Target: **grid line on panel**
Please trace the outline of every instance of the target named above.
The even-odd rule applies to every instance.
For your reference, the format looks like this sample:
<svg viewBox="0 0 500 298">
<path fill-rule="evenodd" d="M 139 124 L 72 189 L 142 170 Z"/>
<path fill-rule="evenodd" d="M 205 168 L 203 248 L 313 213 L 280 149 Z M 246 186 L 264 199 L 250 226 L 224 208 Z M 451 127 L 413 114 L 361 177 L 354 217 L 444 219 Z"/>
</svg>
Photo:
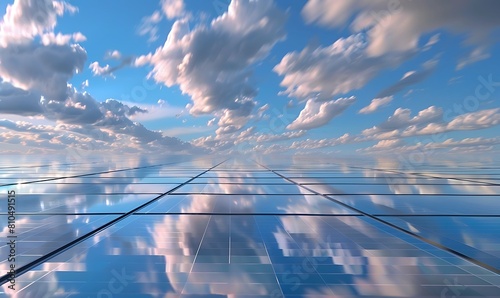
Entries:
<svg viewBox="0 0 500 298">
<path fill-rule="evenodd" d="M 189 271 L 189 274 L 192 274 L 194 266 L 195 266 L 197 258 L 198 258 L 200 250 L 203 244 L 203 241 L 204 239 L 209 226 L 212 219 L 212 216 L 210 216 L 207 221 L 207 226 L 206 226 L 202 236 L 193 261 L 191 267 Z M 181 293 L 185 293 L 183 292 L 185 291 L 187 282 L 186 282 Z"/>
<path fill-rule="evenodd" d="M 405 193 L 401 193 L 396 195 L 397 196 L 444 196 L 471 197 L 469 196 L 480 197 L 485 197 L 498 196 L 498 194 L 465 194 L 443 193 L 435 194 L 431 193 L 425 194 Z M 228 196 L 239 195 L 263 195 L 258 193 L 225 193 L 193 192 L 176 192 L 169 195 L 207 195 Z M 346 196 L 361 195 L 367 195 L 363 193 L 316 193 L 314 194 L 325 195 Z M 296 195 L 302 195 L 295 193 L 267 193 L 264 195 L 269 196 Z M 387 195 L 390 193 L 370 193 L 370 195 Z M 302 187 L 310 191 L 307 187 L 307 185 L 303 185 L 297 184 L 297 185 Z M 136 194 L 142 194 L 140 193 L 133 193 Z"/>
<path fill-rule="evenodd" d="M 307 213 L 273 213 L 255 212 L 241 213 L 207 212 L 152 212 L 144 213 L 138 212 L 133 215 L 203 215 L 208 216 L 214 215 L 221 216 L 262 216 L 260 215 L 269 216 L 322 216 L 326 217 L 337 216 L 364 216 L 361 214 L 329 214 L 313 213 L 315 214 Z"/>
<path fill-rule="evenodd" d="M 227 160 L 223 161 L 182 183 L 168 191 L 135 208 L 103 225 L 98 228 L 91 231 L 66 244 L 39 258 L 21 267 L 16 270 L 16 275 L 19 276 L 27 272 L 33 268 L 49 260 L 65 251 L 70 248 L 74 246 L 104 230 L 135 213 L 137 211 L 149 205 L 179 188 L 211 170 L 216 167 L 222 164 Z M 11 275 L 7 274 L 0 277 L 0 286 L 9 281 Z M 152 167 L 161 166 L 160 164 L 155 166 L 147 166 Z"/>
<path fill-rule="evenodd" d="M 487 185 L 494 186 L 499 186 L 500 184 L 500 183 L 497 183 L 481 181 L 470 179 L 461 178 L 455 177 L 446 177 L 438 176 L 427 174 L 408 172 L 410 173 L 408 173 L 396 170 L 384 169 L 372 168 L 368 167 L 352 166 L 346 166 L 349 168 L 357 169 L 370 170 L 388 173 L 386 172 L 402 175 L 411 175 L 419 177 L 429 178 L 436 179 L 447 179 L 451 180 L 467 182 L 480 183 Z M 483 178 L 486 179 L 493 179 L 491 178 Z M 475 178 L 478 179 L 484 179 L 482 178 Z"/>
<path fill-rule="evenodd" d="M 320 193 L 303 185 L 299 184 L 293 180 L 287 177 L 282 175 L 276 171 L 271 169 L 266 166 L 256 162 L 259 165 L 265 168 L 286 180 L 296 185 L 323 197 L 327 199 L 368 217 L 378 222 L 402 232 L 434 246 L 438 248 L 446 251 L 471 262 L 495 273 L 500 274 L 500 269 L 492 266 L 479 260 L 464 254 L 458 251 L 446 246 L 442 245 L 442 244 L 407 230 L 389 222 L 352 206 Z"/>
<path fill-rule="evenodd" d="M 365 216 L 362 214 L 329 214 L 313 213 L 315 214 L 307 213 L 265 213 L 261 212 L 237 213 L 207 212 L 138 212 L 134 212 L 133 215 L 207 215 L 235 215 L 233 216 L 242 215 L 260 215 L 283 216 Z M 371 214 L 372 216 L 379 217 L 452 217 L 475 218 L 473 217 L 482 218 L 500 218 L 500 215 L 484 214 L 400 214 L 394 213 L 396 214 Z M 128 212 L 86 212 L 64 213 L 19 212 L 15 214 L 22 216 L 50 216 L 65 215 L 69 216 L 82 215 L 122 215 Z"/>
<path fill-rule="evenodd" d="M 5 184 L 1 184 L 0 187 L 21 185 L 37 183 L 41 182 L 54 181 L 64 179 L 75 178 L 79 178 L 91 176 L 100 174 L 104 174 L 122 172 L 130 171 L 135 170 L 165 166 L 169 165 L 182 163 L 182 161 L 178 162 L 176 162 L 161 164 L 151 165 L 139 167 L 128 168 L 108 171 L 97 172 L 84 174 L 64 176 L 65 177 L 52 177 L 43 179 L 28 181 L 12 183 Z M 135 177 L 130 177 L 133 178 Z"/>
</svg>

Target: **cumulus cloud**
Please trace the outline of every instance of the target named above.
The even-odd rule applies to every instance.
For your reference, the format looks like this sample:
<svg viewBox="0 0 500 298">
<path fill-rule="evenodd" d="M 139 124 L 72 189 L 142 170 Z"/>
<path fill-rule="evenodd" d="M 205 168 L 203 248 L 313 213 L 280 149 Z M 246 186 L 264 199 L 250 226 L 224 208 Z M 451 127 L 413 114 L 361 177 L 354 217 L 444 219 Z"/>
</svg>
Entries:
<svg viewBox="0 0 500 298">
<path fill-rule="evenodd" d="M 311 99 L 307 101 L 306 105 L 297 118 L 292 123 L 287 126 L 287 129 L 292 130 L 306 130 L 316 128 L 327 124 L 335 117 L 339 115 L 356 101 L 355 97 L 350 97 L 348 98 L 340 98 L 336 100 L 332 100 L 325 102 L 318 102 Z"/>
<path fill-rule="evenodd" d="M 72 13 L 76 12 L 77 8 L 63 1 L 41 0 L 15 0 L 13 4 L 7 5 L 6 13 L 0 23 L 0 47 L 5 47 L 14 44 L 22 44 L 31 41 L 34 37 L 53 30 L 57 23 L 57 17 L 63 15 L 66 10 Z"/>
<path fill-rule="evenodd" d="M 0 127 L 19 133 L 4 134 L 2 140 L 9 142 L 16 142 L 16 139 L 27 140 L 33 140 L 32 146 L 37 144 L 41 148 L 55 150 L 76 146 L 80 147 L 89 142 L 97 142 L 102 150 L 116 150 L 163 152 L 195 152 L 200 149 L 195 148 L 190 144 L 171 137 L 165 136 L 160 132 L 149 130 L 141 124 L 131 120 L 135 115 L 149 112 L 137 106 L 129 106 L 110 98 L 104 102 L 97 102 L 89 93 L 80 93 L 69 87 L 68 97 L 66 101 L 41 100 L 37 110 L 29 112 L 23 111 L 25 115 L 40 116 L 58 123 L 56 127 L 44 126 L 34 126 L 26 122 L 2 121 Z M 11 107 L 11 113 L 19 114 L 15 108 Z M 66 146 L 52 146 L 57 143 Z M 31 134 L 26 135 L 27 131 Z"/>
<path fill-rule="evenodd" d="M 419 112 L 417 116 L 411 117 L 411 110 L 399 108 L 387 120 L 380 124 L 369 129 L 365 129 L 361 134 L 368 139 L 392 139 L 424 135 L 444 133 L 454 131 L 477 130 L 492 127 L 500 124 L 500 108 L 483 110 L 459 115 L 448 122 L 443 121 L 443 109 L 432 106 Z"/>
<path fill-rule="evenodd" d="M 300 52 L 292 52 L 285 55 L 279 64 L 275 66 L 274 71 L 284 77 L 280 85 L 286 88 L 283 93 L 293 97 L 302 98 L 314 97 L 320 100 L 326 100 L 340 94 L 344 94 L 362 87 L 377 75 L 381 70 L 398 65 L 408 55 L 388 55 L 377 57 L 368 57 L 365 53 L 367 44 L 362 33 L 339 39 L 329 46 L 325 47 L 307 47 Z"/>
<path fill-rule="evenodd" d="M 6 47 L 0 47 L 0 77 L 17 87 L 22 89 L 40 92 L 43 96 L 50 100 L 62 101 L 66 99 L 67 81 L 77 72 L 81 71 L 88 55 L 85 50 L 80 46 L 76 44 L 70 45 L 61 45 L 51 44 L 46 46 L 33 43 L 20 45 L 10 45 Z"/>
<path fill-rule="evenodd" d="M 71 34 L 63 34 L 59 33 L 55 34 L 54 32 L 49 32 L 42 35 L 41 36 L 41 41 L 43 45 L 48 45 L 52 44 L 61 45 L 67 45 L 71 43 L 72 41 L 75 42 L 81 42 L 86 41 L 86 37 L 81 33 L 79 32 Z"/>
<path fill-rule="evenodd" d="M 355 32 L 368 31 L 368 43 L 367 52 L 371 57 L 380 56 L 390 53 L 400 53 L 417 49 L 421 36 L 442 28 L 452 33 L 465 35 L 467 44 L 472 45 L 478 48 L 490 47 L 493 34 L 500 24 L 500 20 L 495 13 L 500 9 L 500 2 L 493 0 L 480 1 L 458 0 L 449 0 L 436 2 L 432 0 L 406 1 L 393 2 L 384 0 L 361 1 L 339 0 L 309 0 L 303 9 L 302 14 L 306 21 L 310 23 L 317 23 L 331 27 L 342 27 L 351 21 L 350 28 Z"/>
<path fill-rule="evenodd" d="M 473 150 L 478 149 L 482 151 L 487 151 L 493 149 L 493 146 L 500 144 L 500 138 L 468 138 L 460 140 L 449 139 L 439 142 L 423 143 L 419 142 L 415 144 L 407 144 L 401 140 L 382 140 L 373 146 L 363 149 L 357 150 L 360 152 L 376 153 L 385 152 L 389 152 L 392 154 L 396 153 L 419 152 L 426 152 L 446 149 L 452 152 L 470 152 Z M 386 150 L 390 149 L 390 151 Z"/>
<path fill-rule="evenodd" d="M 254 108 L 256 104 L 254 100 L 245 100 L 241 105 L 239 109 L 232 110 L 230 109 L 226 109 L 216 114 L 220 116 L 218 123 L 219 129 L 215 132 L 218 134 L 226 134 L 234 132 L 240 130 L 249 120 L 252 116 L 251 113 Z"/>
<path fill-rule="evenodd" d="M 426 126 L 419 131 L 418 130 L 418 134 L 425 134 L 442 133 L 451 131 L 470 130 L 477 130 L 492 127 L 500 124 L 500 108 L 490 109 L 473 112 L 460 115 L 456 117 L 447 123 L 431 123 Z"/>
<path fill-rule="evenodd" d="M 393 96 L 387 96 L 389 97 L 377 98 L 373 99 L 369 105 L 363 108 L 359 111 L 359 114 L 368 114 L 373 113 L 381 107 L 385 106 L 388 104 L 393 100 Z"/>
<path fill-rule="evenodd" d="M 415 117 L 411 117 L 411 109 L 406 109 L 400 108 L 396 109 L 392 116 L 391 116 L 385 121 L 377 126 L 377 131 L 389 131 L 408 128 L 409 126 L 416 125 L 423 125 L 423 124 L 439 122 L 443 119 L 443 113 L 442 109 L 434 106 L 430 107 L 420 111 Z"/>
<path fill-rule="evenodd" d="M 257 93 L 256 87 L 252 87 L 250 66 L 265 57 L 273 46 L 285 36 L 284 28 L 286 14 L 277 9 L 272 1 L 233 0 L 229 6 L 228 11 L 212 21 L 208 27 L 199 26 L 190 32 L 186 19 L 179 20 L 175 22 L 164 45 L 153 53 L 139 57 L 135 61 L 135 65 L 151 64 L 153 68 L 150 74 L 156 81 L 169 87 L 178 85 L 183 93 L 189 95 L 194 103 L 189 111 L 193 114 L 207 114 L 227 109 L 232 111 L 248 109 L 248 102 L 252 100 Z"/>
<path fill-rule="evenodd" d="M 21 121 L 0 120 L 0 138 L 3 144 L 30 146 L 44 150 L 60 150 L 73 147 L 96 149 L 117 150 L 121 152 L 194 152 L 198 150 L 190 144 L 148 129 L 141 124 L 130 119 L 150 112 L 143 107 L 128 105 L 112 99 L 100 103 L 86 92 L 80 93 L 68 83 L 74 74 L 81 71 L 87 58 L 87 53 L 80 45 L 71 43 L 85 40 L 84 35 L 78 32 L 73 34 L 56 34 L 52 31 L 57 22 L 57 17 L 63 14 L 65 10 L 73 12 L 77 9 L 61 1 L 49 1 L 15 0 L 13 5 L 8 5 L 6 14 L 0 24 L 0 110 L 0 114 L 15 118 L 21 116 L 31 116 L 48 121 L 52 125 L 35 125 L 29 122 L 34 120 Z M 118 67 L 102 67 L 96 63 L 91 65 L 91 69 L 100 74 L 111 73 L 115 70 L 130 63 L 131 58 L 122 58 L 118 52 L 114 52 L 109 56 L 122 59 Z M 17 33 L 16 39 L 6 33 Z M 39 41 L 34 38 L 39 36 Z"/>
</svg>

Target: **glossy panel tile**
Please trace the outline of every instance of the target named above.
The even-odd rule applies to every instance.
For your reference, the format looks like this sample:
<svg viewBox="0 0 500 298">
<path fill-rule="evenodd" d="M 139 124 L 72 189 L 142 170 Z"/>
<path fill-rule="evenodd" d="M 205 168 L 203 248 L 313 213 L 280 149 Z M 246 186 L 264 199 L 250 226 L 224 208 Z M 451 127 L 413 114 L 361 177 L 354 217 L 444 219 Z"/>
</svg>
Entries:
<svg viewBox="0 0 500 298">
<path fill-rule="evenodd" d="M 358 213 L 317 195 L 250 195 L 246 194 L 240 195 L 221 194 L 223 195 L 207 194 L 194 194 L 190 195 L 169 195 L 164 197 L 142 210 L 146 212 L 151 213 L 184 213 L 195 214 L 197 213 L 252 214 L 256 213 L 275 214 L 358 214 Z"/>
<path fill-rule="evenodd" d="M 290 159 L 258 157 L 256 161 L 245 158 L 232 158 L 212 169 L 225 159 L 209 158 L 192 160 L 182 157 L 163 160 L 158 157 L 121 158 L 117 156 L 108 160 L 101 158 L 85 161 L 60 161 L 46 157 L 27 159 L 23 157 L 16 164 L 0 159 L 0 192 L 16 190 L 16 229 L 18 240 L 16 265 L 20 267 L 33 261 L 29 271 L 16 277 L 17 293 L 8 292 L 5 283 L 0 288 L 0 297 L 234 297 L 498 297 L 500 290 L 499 196 L 500 166 L 459 162 L 422 163 L 410 169 L 393 161 L 350 160 L 296 157 Z M 6 196 L 0 198 L 0 222 L 7 232 L 7 203 Z M 9 261 L 3 257 L 0 267 L 2 274 L 8 273 Z M 56 180 L 19 185 L 19 181 L 46 180 L 57 176 Z M 5 241 L 0 247 L 3 256 L 7 256 L 10 250 Z M 40 259 L 53 251 L 61 253 L 46 259 Z M 64 245 L 73 241 L 75 246 L 63 250 Z M 98 232 L 98 227 L 111 223 Z"/>
<path fill-rule="evenodd" d="M 101 195 L 79 194 L 26 194 L 18 193 L 17 197 L 16 210 L 17 213 L 54 213 L 65 214 L 70 213 L 99 213 L 120 212 L 124 213 L 158 196 L 154 194 L 144 194 L 140 195 L 134 194 L 117 194 Z M 7 203 L 0 205 L 0 214 L 4 216 L 8 213 Z"/>
<path fill-rule="evenodd" d="M 410 297 L 436 297 L 450 286 L 459 285 L 465 297 L 494 295 L 496 286 L 487 280 L 492 274 L 483 275 L 472 273 L 477 266 L 470 264 L 459 266 L 452 263 L 459 257 L 446 253 L 434 256 L 434 248 L 400 232 L 387 233 L 386 228 L 357 217 L 268 216 L 149 215 L 127 218 L 94 237 L 63 253 L 55 259 L 36 267 L 19 281 L 22 294 L 51 296 L 57 294 L 78 297 L 109 291 L 110 282 L 116 294 L 161 297 L 185 295 L 222 296 L 244 297 L 248 295 L 279 297 L 330 296 L 341 293 L 343 297 L 381 297 L 385 296 Z"/>
<path fill-rule="evenodd" d="M 409 215 L 414 214 L 419 214 L 466 215 L 500 215 L 500 201 L 498 196 L 463 196 L 441 195 L 328 195 L 328 197 L 353 207 L 370 214 L 382 214 L 386 215 L 405 214 Z"/>
<path fill-rule="evenodd" d="M 280 185 L 261 185 L 256 184 L 252 185 L 246 184 L 217 184 L 186 184 L 172 192 L 175 193 L 195 193 L 218 194 L 260 194 L 264 195 L 281 194 L 311 194 L 312 192 L 306 189 L 291 183 Z"/>
</svg>

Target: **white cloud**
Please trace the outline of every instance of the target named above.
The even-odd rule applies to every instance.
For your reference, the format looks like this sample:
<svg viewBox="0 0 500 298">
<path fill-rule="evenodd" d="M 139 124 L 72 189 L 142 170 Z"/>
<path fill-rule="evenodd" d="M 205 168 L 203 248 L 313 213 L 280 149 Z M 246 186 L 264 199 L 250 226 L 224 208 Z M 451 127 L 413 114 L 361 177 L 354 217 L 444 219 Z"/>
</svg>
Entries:
<svg viewBox="0 0 500 298">
<path fill-rule="evenodd" d="M 371 129 L 363 131 L 363 135 L 372 135 L 375 133 L 384 132 L 388 132 L 396 130 L 405 129 L 413 125 L 421 125 L 434 122 L 438 122 L 442 121 L 443 113 L 442 109 L 434 106 L 432 106 L 419 112 L 417 116 L 411 117 L 411 110 L 407 109 L 399 108 L 394 111 L 393 115 L 389 117 L 386 121 Z"/>
<path fill-rule="evenodd" d="M 146 35 L 149 36 L 148 40 L 149 42 L 153 42 L 157 40 L 158 38 L 158 23 L 161 21 L 162 17 L 161 13 L 159 11 L 155 11 L 152 15 L 144 17 L 141 21 L 141 23 L 139 26 L 138 31 L 137 31 L 139 35 L 144 36 Z"/>
<path fill-rule="evenodd" d="M 492 127 L 500 124 L 500 108 L 496 108 L 463 114 L 456 117 L 448 123 L 431 123 L 426 126 L 417 132 L 420 134 L 425 134 L 442 133 L 451 131 L 470 130 L 477 130 Z"/>
<path fill-rule="evenodd" d="M 80 32 L 77 32 L 72 34 L 72 38 L 74 41 L 75 42 L 83 42 L 87 40 L 87 37 Z"/>
<path fill-rule="evenodd" d="M 340 94 L 345 94 L 353 90 L 361 88 L 382 70 L 399 64 L 406 56 L 396 55 L 390 55 L 379 57 L 369 57 L 365 55 L 366 43 L 362 34 L 357 34 L 338 40 L 328 47 L 307 47 L 300 52 L 292 52 L 285 55 L 279 64 L 275 66 L 274 71 L 284 77 L 280 85 L 286 88 L 284 94 L 302 99 L 312 97 L 321 100 L 326 100 Z"/>
<path fill-rule="evenodd" d="M 9 5 L 0 27 L 0 33 L 5 34 L 0 37 L 0 114 L 8 114 L 11 119 L 22 116 L 37 117 L 34 121 L 47 120 L 51 125 L 34 125 L 28 117 L 24 122 L 0 121 L 0 138 L 4 144 L 19 144 L 39 150 L 61 150 L 72 147 L 121 152 L 195 152 L 200 150 L 190 144 L 148 129 L 141 124 L 131 120 L 149 112 L 149 119 L 174 113 L 167 106 L 144 109 L 137 106 L 127 105 L 111 99 L 101 102 L 96 101 L 90 94 L 78 92 L 67 82 L 82 69 L 87 57 L 86 51 L 79 45 L 69 43 L 85 40 L 84 35 L 78 32 L 66 35 L 52 32 L 58 17 L 66 10 L 73 12 L 77 9 L 59 1 L 48 1 L 16 0 L 13 5 Z M 103 67 L 96 63 L 91 63 L 91 69 L 98 74 L 109 74 L 113 71 L 130 63 L 131 58 L 124 58 L 117 67 Z M 18 38 L 6 35 L 7 30 L 13 30 L 13 25 L 20 26 L 15 28 Z M 40 36 L 40 44 L 34 39 Z M 81 86 L 89 86 L 87 82 Z M 117 52 L 111 55 L 117 57 Z"/>
<path fill-rule="evenodd" d="M 487 151 L 492 150 L 494 145 L 500 144 L 500 138 L 469 138 L 458 140 L 448 139 L 442 142 L 418 143 L 410 145 L 411 144 L 406 144 L 400 140 L 381 140 L 374 146 L 358 150 L 360 152 L 371 152 L 375 153 L 386 152 L 390 154 L 398 153 L 417 152 L 432 152 L 439 150 L 447 149 L 451 152 L 471 152 L 471 150 L 478 149 L 482 151 Z"/>
<path fill-rule="evenodd" d="M 55 34 L 53 32 L 49 32 L 41 35 L 41 40 L 42 44 L 46 46 L 49 45 L 53 44 L 58 45 L 67 45 L 72 41 L 77 42 L 81 42 L 86 41 L 86 37 L 81 33 L 79 32 L 72 34 L 63 34 L 59 33 Z"/>
<path fill-rule="evenodd" d="M 371 128 L 363 130 L 362 134 L 366 140 L 370 140 L 379 139 L 377 140 L 404 138 L 408 137 L 435 134 L 444 133 L 453 131 L 478 130 L 493 127 L 500 124 L 500 108 L 484 110 L 463 114 L 457 116 L 448 122 L 443 121 L 443 109 L 432 106 L 419 112 L 417 116 L 411 117 L 411 111 L 407 109 L 398 108 L 391 117 L 387 120 L 380 124 Z"/>
<path fill-rule="evenodd" d="M 185 9 L 184 0 L 161 0 L 162 11 L 168 19 L 172 19 L 183 16 L 185 13 Z"/>
<path fill-rule="evenodd" d="M 57 23 L 57 17 L 63 15 L 65 10 L 74 13 L 78 9 L 63 1 L 41 0 L 15 0 L 13 4 L 7 5 L 6 13 L 0 23 L 0 47 L 6 47 L 10 44 L 25 44 L 30 42 L 34 37 L 53 30 Z"/>
<path fill-rule="evenodd" d="M 94 76 L 109 76 L 114 77 L 110 70 L 111 70 L 111 66 L 108 64 L 107 64 L 104 66 L 98 65 L 100 64 L 97 61 L 93 62 L 89 65 L 89 70 L 90 68 Z"/>
<path fill-rule="evenodd" d="M 373 99 L 369 105 L 363 108 L 359 111 L 359 114 L 369 114 L 374 112 L 380 108 L 381 107 L 385 106 L 390 103 L 393 99 L 393 96 L 387 96 L 389 97 L 377 98 Z"/>
<path fill-rule="evenodd" d="M 470 51 L 469 55 L 459 60 L 459 61 L 456 68 L 458 70 L 460 70 L 467 66 L 476 62 L 484 60 L 490 58 L 491 55 L 486 51 L 486 49 L 480 47 L 475 49 L 471 52 Z"/>
<path fill-rule="evenodd" d="M 118 60 L 122 59 L 122 55 L 118 50 L 114 50 L 112 51 L 108 51 L 105 56 L 105 59 L 113 59 Z"/>
<path fill-rule="evenodd" d="M 327 124 L 335 117 L 339 115 L 346 109 L 355 102 L 355 97 L 351 97 L 347 98 L 341 98 L 336 100 L 332 100 L 325 102 L 318 102 L 311 99 L 307 101 L 306 105 L 299 115 L 292 123 L 287 126 L 287 129 L 292 130 L 306 130 L 316 128 Z"/>
<path fill-rule="evenodd" d="M 183 93 L 190 95 L 193 101 L 193 105 L 190 111 L 193 114 L 207 114 L 227 109 L 233 111 L 240 109 L 247 109 L 248 102 L 256 95 L 257 91 L 250 83 L 251 72 L 249 67 L 266 56 L 272 47 L 285 36 L 284 29 L 286 15 L 275 7 L 272 1 L 233 0 L 225 14 L 213 20 L 208 27 L 199 26 L 190 32 L 187 20 L 179 20 L 175 22 L 164 45 L 157 49 L 155 53 L 142 56 L 135 60 L 135 65 L 143 65 L 148 63 L 154 66 L 150 75 L 158 82 L 170 87 L 178 84 Z"/>
<path fill-rule="evenodd" d="M 382 149 L 384 150 L 401 146 L 401 145 L 405 143 L 401 140 L 397 139 L 392 139 L 394 140 L 382 140 L 372 147 L 374 149 Z"/>
<path fill-rule="evenodd" d="M 304 17 L 309 24 L 313 22 L 332 27 L 343 27 L 351 20 L 350 28 L 355 32 L 367 31 L 369 35 L 367 53 L 372 57 L 384 55 L 388 53 L 400 53 L 416 50 L 422 36 L 442 28 L 456 34 L 464 34 L 466 38 L 466 43 L 480 48 L 484 47 L 489 48 L 494 32 L 500 24 L 500 20 L 494 12 L 500 10 L 500 2 L 493 0 L 478 1 L 462 0 L 454 0 L 436 1 L 430 0 L 408 1 L 392 1 L 380 0 L 362 1 L 340 0 L 309 0 L 302 11 Z"/>
</svg>

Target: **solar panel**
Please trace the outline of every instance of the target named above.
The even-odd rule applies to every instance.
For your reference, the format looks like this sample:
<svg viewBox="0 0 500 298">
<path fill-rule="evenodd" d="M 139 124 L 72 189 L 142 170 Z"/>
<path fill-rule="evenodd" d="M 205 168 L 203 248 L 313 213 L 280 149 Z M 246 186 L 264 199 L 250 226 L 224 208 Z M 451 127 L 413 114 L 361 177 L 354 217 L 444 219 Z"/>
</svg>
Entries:
<svg viewBox="0 0 500 298">
<path fill-rule="evenodd" d="M 8 235 L 8 216 L 7 191 L 16 190 L 15 246 L 16 290 L 9 289 L 9 246 L 5 240 L 1 247 L 2 295 L 10 297 L 326 297 L 494 297 L 500 294 L 499 190 L 496 181 L 498 169 L 469 168 L 464 175 L 461 168 L 428 166 L 405 172 L 395 168 L 327 163 L 311 160 L 295 160 L 288 164 L 274 159 L 259 161 L 235 158 L 224 161 L 207 159 L 164 164 L 160 162 L 131 167 L 125 162 L 33 166 L 33 160 L 12 168 L 3 167 L 0 174 L 1 192 L 5 194 L 0 209 L 4 237 Z"/>
</svg>

